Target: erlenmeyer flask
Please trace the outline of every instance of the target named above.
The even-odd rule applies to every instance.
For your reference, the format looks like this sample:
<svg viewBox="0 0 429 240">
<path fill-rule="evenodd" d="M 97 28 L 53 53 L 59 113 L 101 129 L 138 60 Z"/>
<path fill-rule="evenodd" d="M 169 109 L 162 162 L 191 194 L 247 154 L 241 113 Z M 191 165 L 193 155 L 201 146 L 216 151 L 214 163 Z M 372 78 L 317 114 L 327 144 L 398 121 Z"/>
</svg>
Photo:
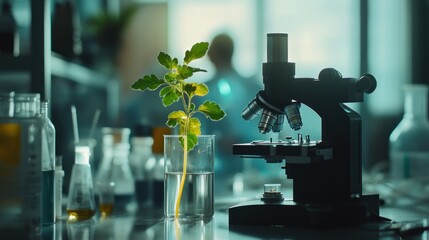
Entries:
<svg viewBox="0 0 429 240">
<path fill-rule="evenodd" d="M 90 152 L 89 146 L 81 145 L 77 145 L 75 148 L 75 162 L 73 166 L 71 178 L 70 183 L 67 207 L 67 212 L 69 216 L 69 220 L 86 220 L 92 218 L 94 215 L 96 210 L 95 205 L 92 176 L 91 173 L 91 168 L 89 164 Z"/>
<path fill-rule="evenodd" d="M 130 129 L 126 128 L 102 128 L 103 138 L 103 158 L 100 167 L 97 172 L 96 180 L 97 184 L 103 183 L 114 182 L 115 186 L 114 190 L 115 200 L 114 199 L 115 205 L 114 210 L 116 213 L 133 212 L 137 209 L 135 198 L 134 178 L 131 171 L 129 163 L 129 158 L 130 146 L 129 141 Z M 96 193 L 100 193 L 98 189 Z"/>
<path fill-rule="evenodd" d="M 427 170 L 429 166 L 429 144 L 427 140 L 429 139 L 429 127 L 427 103 L 428 86 L 419 84 L 409 84 L 404 86 L 405 95 L 404 114 L 403 118 L 391 134 L 389 140 L 389 152 L 391 168 L 391 175 L 392 179 L 408 179 L 412 178 L 416 180 L 424 180 L 427 176 Z"/>
</svg>

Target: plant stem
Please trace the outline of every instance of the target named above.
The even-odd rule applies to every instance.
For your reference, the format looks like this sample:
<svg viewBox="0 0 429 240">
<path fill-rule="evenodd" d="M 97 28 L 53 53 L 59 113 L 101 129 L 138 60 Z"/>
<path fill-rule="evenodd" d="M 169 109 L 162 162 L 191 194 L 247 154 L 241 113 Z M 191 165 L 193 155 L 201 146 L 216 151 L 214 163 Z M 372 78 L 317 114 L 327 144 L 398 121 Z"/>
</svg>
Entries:
<svg viewBox="0 0 429 240">
<path fill-rule="evenodd" d="M 183 168 L 182 177 L 181 181 L 178 195 L 176 201 L 175 214 L 175 218 L 178 219 L 179 213 L 179 209 L 182 195 L 185 182 L 187 165 L 187 159 L 188 153 L 187 148 L 187 135 L 184 135 L 184 151 Z"/>
</svg>

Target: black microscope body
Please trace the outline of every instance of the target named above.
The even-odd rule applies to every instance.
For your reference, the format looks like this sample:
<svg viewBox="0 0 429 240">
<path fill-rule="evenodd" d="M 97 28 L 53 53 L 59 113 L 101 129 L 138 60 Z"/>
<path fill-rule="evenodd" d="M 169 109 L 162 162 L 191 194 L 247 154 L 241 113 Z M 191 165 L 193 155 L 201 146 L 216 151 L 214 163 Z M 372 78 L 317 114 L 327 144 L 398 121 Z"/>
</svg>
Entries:
<svg viewBox="0 0 429 240">
<path fill-rule="evenodd" d="M 321 141 L 312 141 L 309 136 L 303 137 L 300 133 L 297 140 L 289 138 L 275 142 L 269 141 L 258 141 L 233 145 L 233 154 L 245 157 L 262 157 L 268 162 L 281 162 L 285 160 L 285 172 L 288 178 L 293 180 L 293 199 L 283 200 L 282 194 L 266 192 L 260 201 L 252 201 L 234 206 L 229 209 L 229 225 L 272 225 L 295 226 L 333 226 L 366 222 L 370 216 L 379 214 L 379 195 L 362 195 L 362 173 L 361 116 L 343 103 L 363 102 L 363 94 L 373 92 L 376 87 L 376 79 L 371 75 L 367 74 L 358 79 L 352 78 L 343 78 L 339 72 L 331 68 L 322 70 L 317 79 L 309 78 L 295 78 L 295 64 L 288 62 L 287 34 L 268 34 L 267 49 L 267 62 L 263 64 L 263 79 L 264 89 L 258 92 L 255 99 L 244 109 L 242 115 L 244 119 L 249 120 L 261 114 L 259 129 L 261 133 L 281 131 L 285 116 L 292 129 L 299 130 L 302 125 L 299 109 L 301 102 L 314 110 L 321 117 Z"/>
</svg>

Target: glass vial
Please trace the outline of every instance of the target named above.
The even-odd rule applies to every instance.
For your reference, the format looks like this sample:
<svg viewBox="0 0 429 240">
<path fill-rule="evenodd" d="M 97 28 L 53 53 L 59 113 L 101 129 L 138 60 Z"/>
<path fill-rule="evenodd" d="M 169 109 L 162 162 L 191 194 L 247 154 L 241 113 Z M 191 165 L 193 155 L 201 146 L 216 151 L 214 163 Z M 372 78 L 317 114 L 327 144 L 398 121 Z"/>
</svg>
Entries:
<svg viewBox="0 0 429 240">
<path fill-rule="evenodd" d="M 151 171 L 153 175 L 152 194 L 152 199 L 154 207 L 160 207 L 164 205 L 164 165 L 165 161 L 164 154 L 164 135 L 171 135 L 171 129 L 167 127 L 155 127 L 153 131 L 154 144 L 152 149 L 155 157 L 155 161 L 152 167 Z"/>
<path fill-rule="evenodd" d="M 134 179 L 135 182 L 136 198 L 139 207 L 147 207 L 152 205 L 152 172 L 148 171 L 155 165 L 155 159 L 152 151 L 152 147 L 154 142 L 152 135 L 152 128 L 148 126 L 143 125 L 139 125 L 135 128 L 134 135 L 131 140 L 131 144 L 132 150 L 130 156 L 130 164 L 133 171 Z"/>
<path fill-rule="evenodd" d="M 54 194 L 55 190 L 54 186 L 55 178 L 55 160 L 56 156 L 55 151 L 55 128 L 48 116 L 48 101 L 41 101 L 40 105 L 41 129 L 42 163 L 42 194 L 45 200 L 42 203 L 43 213 L 48 222 L 55 222 L 55 203 Z"/>
<path fill-rule="evenodd" d="M 390 136 L 389 141 L 390 172 L 392 179 L 406 179 L 413 178 L 417 180 L 426 176 L 429 165 L 429 123 L 427 115 L 428 108 L 427 101 L 428 85 L 412 84 L 404 85 L 405 97 L 404 114 L 402 119 L 398 125 L 393 131 Z"/>
<path fill-rule="evenodd" d="M 89 163 L 90 155 L 90 150 L 88 146 L 81 145 L 77 145 L 75 148 L 75 162 L 72 169 L 72 173 L 70 183 L 67 206 L 67 212 L 69 216 L 69 220 L 73 221 L 86 220 L 91 219 L 95 214 L 95 202 L 94 197 L 93 184 L 91 172 L 91 168 Z"/>
</svg>

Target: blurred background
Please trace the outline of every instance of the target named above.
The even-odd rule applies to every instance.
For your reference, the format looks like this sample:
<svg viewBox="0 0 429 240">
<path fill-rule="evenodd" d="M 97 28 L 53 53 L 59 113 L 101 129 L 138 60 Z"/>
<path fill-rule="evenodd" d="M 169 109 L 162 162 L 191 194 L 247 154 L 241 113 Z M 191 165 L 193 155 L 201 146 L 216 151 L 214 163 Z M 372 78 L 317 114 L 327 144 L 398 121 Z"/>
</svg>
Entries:
<svg viewBox="0 0 429 240">
<path fill-rule="evenodd" d="M 73 161 L 73 137 L 70 107 L 73 103 L 77 109 L 80 134 L 87 137 L 95 111 L 101 110 L 99 126 L 128 127 L 132 130 L 140 123 L 152 126 L 164 126 L 166 111 L 155 94 L 142 97 L 142 93 L 130 90 L 131 84 L 145 74 L 162 73 L 156 60 L 157 53 L 164 51 L 180 58 L 194 43 L 204 41 L 211 42 L 218 34 L 225 34 L 233 40 L 232 68 L 245 84 L 232 88 L 219 98 L 225 106 L 234 105 L 228 113 L 236 127 L 246 124 L 231 116 L 240 115 L 238 109 L 245 108 L 234 101 L 241 97 L 245 103 L 251 101 L 256 93 L 250 85 L 262 87 L 262 63 L 266 61 L 266 33 L 289 33 L 289 61 L 296 63 L 296 77 L 316 77 L 323 68 L 332 67 L 341 72 L 344 77 L 358 77 L 365 73 L 372 73 L 378 81 L 378 88 L 373 94 L 365 96 L 365 103 L 351 104 L 363 117 L 363 163 L 365 171 L 388 162 L 388 137 L 403 116 L 403 93 L 401 86 L 405 83 L 429 83 L 428 49 L 429 33 L 429 2 L 424 0 L 266 0 L 169 0 L 14 0 L 9 1 L 19 36 L 19 53 L 14 56 L 0 54 L 0 92 L 39 92 L 45 98 L 50 100 L 52 120 L 57 130 L 57 155 L 64 155 L 64 169 L 70 169 Z M 310 109 L 303 106 L 302 111 L 304 126 L 300 132 L 311 135 L 313 139 L 320 139 L 320 118 Z M 210 83 L 221 71 L 208 57 L 195 62 L 194 66 L 207 69 L 208 73 L 196 74 L 192 80 Z M 238 142 L 249 142 L 256 139 L 266 139 L 271 136 L 261 136 L 255 126 L 252 134 L 244 134 L 251 132 L 250 123 L 235 133 Z M 285 175 L 281 169 L 271 170 L 261 161 L 249 166 L 278 176 Z M 241 164 L 234 167 L 235 174 L 247 166 Z M 284 135 L 296 135 L 285 126 Z M 229 171 L 225 162 L 218 171 Z M 235 98 L 227 97 L 229 92 L 233 93 Z M 98 164 L 96 154 L 94 168 Z"/>
</svg>

